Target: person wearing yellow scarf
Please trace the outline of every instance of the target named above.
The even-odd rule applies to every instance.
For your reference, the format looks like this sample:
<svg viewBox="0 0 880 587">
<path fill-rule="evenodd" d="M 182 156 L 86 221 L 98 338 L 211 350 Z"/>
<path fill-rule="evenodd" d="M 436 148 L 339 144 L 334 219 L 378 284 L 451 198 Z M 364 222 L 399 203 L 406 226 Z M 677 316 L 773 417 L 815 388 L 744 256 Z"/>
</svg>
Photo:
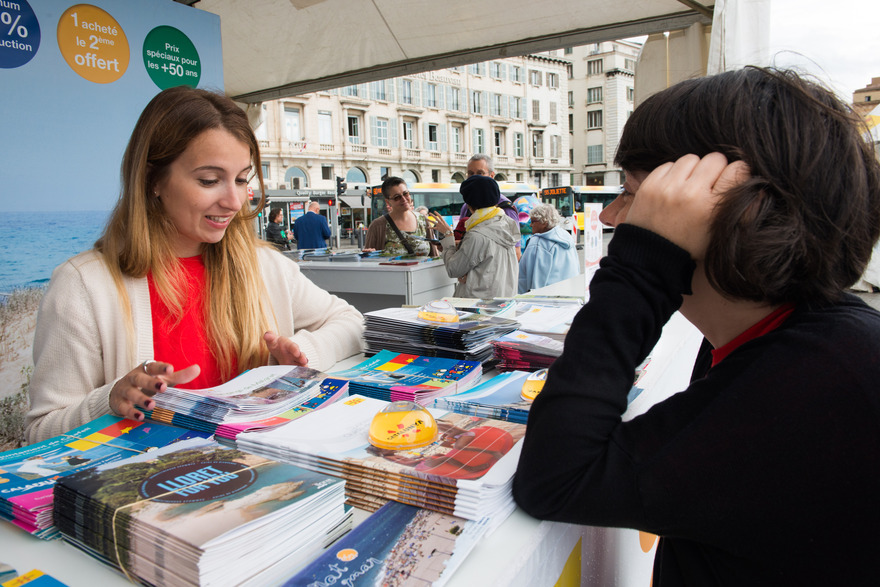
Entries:
<svg viewBox="0 0 880 587">
<path fill-rule="evenodd" d="M 438 233 L 442 235 L 443 258 L 449 277 L 456 278 L 467 277 L 457 283 L 454 294 L 457 297 L 479 298 L 510 297 L 517 293 L 518 265 L 514 248 L 520 237 L 519 226 L 497 206 L 500 199 L 500 191 L 496 181 L 488 176 L 472 175 L 461 184 L 460 191 L 472 214 L 465 224 L 466 230 L 465 236 L 456 248 L 452 230 L 438 213 L 432 213 Z"/>
</svg>

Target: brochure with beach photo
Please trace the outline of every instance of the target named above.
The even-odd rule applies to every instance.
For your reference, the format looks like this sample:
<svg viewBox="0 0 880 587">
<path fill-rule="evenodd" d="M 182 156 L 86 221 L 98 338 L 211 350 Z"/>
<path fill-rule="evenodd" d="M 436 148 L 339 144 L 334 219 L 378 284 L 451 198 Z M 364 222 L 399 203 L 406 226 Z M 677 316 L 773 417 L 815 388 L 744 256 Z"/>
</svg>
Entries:
<svg viewBox="0 0 880 587">
<path fill-rule="evenodd" d="M 30 533 L 45 539 L 57 537 L 57 531 L 52 522 L 53 488 L 58 479 L 89 468 L 121 460 L 193 437 L 206 437 L 205 433 L 147 421 L 140 422 L 111 415 L 105 415 L 65 434 L 21 448 L 0 453 L 0 517 Z"/>
<path fill-rule="evenodd" d="M 436 420 L 438 433 L 433 442 L 420 448 L 393 450 L 373 446 L 369 440 L 369 432 L 374 416 L 389 404 L 383 400 L 353 395 L 309 416 L 273 430 L 240 434 L 236 442 L 242 449 L 346 479 L 346 490 L 350 497 L 372 496 L 381 500 L 390 499 L 472 520 L 488 517 L 495 523 L 507 517 L 514 509 L 511 487 L 525 429 L 523 424 L 483 418 L 441 410 L 425 408 Z"/>
<path fill-rule="evenodd" d="M 145 411 L 146 416 L 154 420 L 212 433 L 222 429 L 221 437 L 233 438 L 239 429 L 254 429 L 284 424 L 344 395 L 346 391 L 342 382 L 328 378 L 325 373 L 307 367 L 284 365 L 274 365 L 255 368 L 244 373 L 219 386 L 201 389 L 168 388 L 164 393 L 155 395 L 156 409 Z"/>
<path fill-rule="evenodd" d="M 435 399 L 431 405 L 435 408 L 450 410 L 459 413 L 526 424 L 531 404 L 532 403 L 522 398 L 523 385 L 530 373 L 523 371 L 511 371 L 496 376 L 466 391 L 456 394 Z"/>
<path fill-rule="evenodd" d="M 456 569 L 486 533 L 487 527 L 486 520 L 472 521 L 390 501 L 337 543 L 333 545 L 301 571 L 284 583 L 285 587 L 314 587 L 326 585 L 343 585 L 353 587 L 382 587 L 386 585 L 431 585 L 439 587 L 445 584 Z"/>
<path fill-rule="evenodd" d="M 346 515 L 343 480 L 230 448 L 206 439 L 193 439 L 139 456 L 84 471 L 61 479 L 56 487 L 56 525 L 73 544 L 83 544 L 136 579 L 151 584 L 196 585 L 274 582 L 299 570 L 326 545 L 326 538 Z"/>
</svg>

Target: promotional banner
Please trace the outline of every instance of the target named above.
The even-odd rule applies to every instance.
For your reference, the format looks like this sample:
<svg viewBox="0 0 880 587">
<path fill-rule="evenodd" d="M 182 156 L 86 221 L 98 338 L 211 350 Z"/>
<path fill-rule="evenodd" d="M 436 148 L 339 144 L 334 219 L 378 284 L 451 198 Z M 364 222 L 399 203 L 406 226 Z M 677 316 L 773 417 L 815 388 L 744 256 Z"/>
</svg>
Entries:
<svg viewBox="0 0 880 587">
<path fill-rule="evenodd" d="M 98 0 L 84 4 L 65 0 L 0 0 L 0 101 L 2 105 L 0 155 L 0 399 L 18 393 L 27 382 L 37 303 L 54 267 L 75 254 L 92 247 L 119 195 L 121 158 L 134 124 L 146 104 L 161 90 L 180 85 L 223 91 L 222 55 L 219 16 L 168 0 Z"/>
</svg>

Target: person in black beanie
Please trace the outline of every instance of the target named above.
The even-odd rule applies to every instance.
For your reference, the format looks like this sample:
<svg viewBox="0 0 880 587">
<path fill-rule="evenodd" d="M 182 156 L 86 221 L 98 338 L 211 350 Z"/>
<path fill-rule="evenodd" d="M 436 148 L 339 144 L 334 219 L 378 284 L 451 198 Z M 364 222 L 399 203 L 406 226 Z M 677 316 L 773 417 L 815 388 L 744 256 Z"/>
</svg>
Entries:
<svg viewBox="0 0 880 587">
<path fill-rule="evenodd" d="M 438 213 L 434 212 L 432 216 L 436 222 L 435 229 L 442 237 L 443 257 L 448 276 L 460 279 L 453 294 L 457 297 L 479 298 L 510 297 L 516 294 L 518 277 L 518 265 L 514 248 L 520 237 L 519 226 L 497 206 L 501 196 L 497 182 L 488 176 L 472 175 L 461 184 L 460 191 L 471 214 L 465 225 L 467 231 L 457 248 L 452 229 Z"/>
</svg>

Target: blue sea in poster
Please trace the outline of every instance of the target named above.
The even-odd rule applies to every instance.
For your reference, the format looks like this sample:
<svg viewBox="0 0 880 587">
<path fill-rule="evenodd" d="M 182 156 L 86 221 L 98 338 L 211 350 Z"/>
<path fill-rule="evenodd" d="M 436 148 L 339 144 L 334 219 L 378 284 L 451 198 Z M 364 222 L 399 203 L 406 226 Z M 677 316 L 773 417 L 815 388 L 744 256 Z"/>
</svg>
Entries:
<svg viewBox="0 0 880 587">
<path fill-rule="evenodd" d="M 101 234 L 109 216 L 110 211 L 80 211 L 62 212 L 44 210 L 31 212 L 5 212 L 0 215 L 0 293 L 9 293 L 13 288 L 46 286 L 54 268 L 69 258 L 92 247 L 95 241 Z"/>
</svg>

